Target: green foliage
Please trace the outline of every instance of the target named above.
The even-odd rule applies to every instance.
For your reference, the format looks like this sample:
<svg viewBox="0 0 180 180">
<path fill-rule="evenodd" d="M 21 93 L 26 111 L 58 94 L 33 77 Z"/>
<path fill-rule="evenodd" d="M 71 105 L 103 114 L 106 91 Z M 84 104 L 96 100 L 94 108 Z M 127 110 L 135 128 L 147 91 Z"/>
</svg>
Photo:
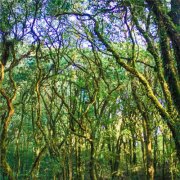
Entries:
<svg viewBox="0 0 180 180">
<path fill-rule="evenodd" d="M 48 1 L 48 3 L 46 9 L 47 7 L 47 13 L 51 15 L 55 15 L 59 13 L 61 13 L 65 11 L 66 13 L 69 9 L 70 11 L 71 5 L 72 7 L 71 1 L 67 0 L 69 1 L 61 0 L 52 0 Z"/>
</svg>

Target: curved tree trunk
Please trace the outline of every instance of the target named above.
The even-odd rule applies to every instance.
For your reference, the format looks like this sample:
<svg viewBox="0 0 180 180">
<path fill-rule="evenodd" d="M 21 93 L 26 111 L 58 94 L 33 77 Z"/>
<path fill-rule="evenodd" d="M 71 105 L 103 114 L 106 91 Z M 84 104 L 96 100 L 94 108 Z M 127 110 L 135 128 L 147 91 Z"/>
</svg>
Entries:
<svg viewBox="0 0 180 180">
<path fill-rule="evenodd" d="M 1 121 L 3 121 L 2 130 L 0 137 L 0 166 L 4 172 L 7 177 L 11 180 L 15 179 L 13 175 L 13 172 L 6 159 L 7 149 L 7 141 L 6 143 L 8 134 L 8 128 L 11 118 L 14 113 L 14 109 L 12 103 L 13 99 L 10 99 L 2 89 L 0 89 L 0 92 L 1 94 L 6 100 L 8 108 L 8 113 L 6 118 Z"/>
</svg>

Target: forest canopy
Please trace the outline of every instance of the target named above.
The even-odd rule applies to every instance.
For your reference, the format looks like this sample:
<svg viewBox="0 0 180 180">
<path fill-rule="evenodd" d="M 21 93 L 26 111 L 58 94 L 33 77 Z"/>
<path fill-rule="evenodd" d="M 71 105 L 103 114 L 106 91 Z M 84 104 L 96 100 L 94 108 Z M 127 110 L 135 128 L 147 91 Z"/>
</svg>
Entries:
<svg viewBox="0 0 180 180">
<path fill-rule="evenodd" d="M 0 0 L 0 7 L 0 179 L 6 180 L 33 179 L 93 180 L 118 179 L 180 179 L 180 30 L 180 0 L 174 0 L 27 0 Z"/>
</svg>

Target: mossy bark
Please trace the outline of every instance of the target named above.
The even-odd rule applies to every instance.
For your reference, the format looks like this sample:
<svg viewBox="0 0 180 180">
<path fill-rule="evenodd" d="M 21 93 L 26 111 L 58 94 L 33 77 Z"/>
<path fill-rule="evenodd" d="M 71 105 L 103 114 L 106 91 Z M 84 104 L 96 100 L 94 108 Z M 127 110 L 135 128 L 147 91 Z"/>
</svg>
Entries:
<svg viewBox="0 0 180 180">
<path fill-rule="evenodd" d="M 8 108 L 8 113 L 4 120 L 3 121 L 2 131 L 0 137 L 0 166 L 1 166 L 3 171 L 7 177 L 11 180 L 13 180 L 15 179 L 13 175 L 13 172 L 6 159 L 7 149 L 7 140 L 8 132 L 8 128 L 11 118 L 14 113 L 14 107 L 13 109 L 12 99 L 9 98 L 6 94 L 4 90 L 0 89 L 0 92 L 1 94 L 6 100 Z"/>
</svg>

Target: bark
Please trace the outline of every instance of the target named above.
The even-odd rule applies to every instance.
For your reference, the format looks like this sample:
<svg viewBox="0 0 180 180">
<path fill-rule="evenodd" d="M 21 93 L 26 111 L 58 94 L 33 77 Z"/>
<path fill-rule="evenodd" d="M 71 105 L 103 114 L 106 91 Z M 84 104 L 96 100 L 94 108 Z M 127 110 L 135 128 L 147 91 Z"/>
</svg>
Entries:
<svg viewBox="0 0 180 180">
<path fill-rule="evenodd" d="M 10 122 L 12 115 L 13 117 L 14 112 L 13 101 L 16 95 L 16 90 L 14 93 L 13 97 L 11 98 L 8 97 L 6 93 L 3 89 L 0 89 L 0 91 L 1 95 L 5 98 L 8 108 L 7 116 L 6 116 L 4 120 L 3 119 L 2 131 L 0 135 L 0 166 L 2 169 L 5 175 L 11 180 L 15 179 L 13 173 L 13 172 L 6 159 L 7 149 L 7 141 L 6 143 L 8 136 L 8 129 Z M 3 74 L 3 72 L 0 73 Z M 2 69 L 1 70 L 2 72 Z"/>
<path fill-rule="evenodd" d="M 2 84 L 2 83 L 4 79 L 4 66 L 0 61 L 0 89 Z"/>
<path fill-rule="evenodd" d="M 73 156 L 72 155 L 72 137 L 70 137 L 69 143 L 70 141 L 69 150 L 69 156 L 68 157 L 69 161 L 68 165 L 69 165 L 68 169 L 69 167 L 69 180 L 72 180 L 73 178 L 73 166 L 72 162 L 73 164 L 72 160 Z"/>
<path fill-rule="evenodd" d="M 145 150 L 144 145 L 144 139 L 145 138 L 141 137 L 141 147 L 142 155 L 142 159 L 144 171 L 146 170 L 145 156 L 145 152 L 144 148 Z M 145 134 L 144 131 L 143 134 Z"/>
<path fill-rule="evenodd" d="M 63 168 L 63 179 L 67 179 L 67 174 L 66 161 L 66 157 L 64 157 L 63 162 L 64 167 Z"/>
<path fill-rule="evenodd" d="M 131 139 L 130 138 L 128 145 L 129 143 L 129 160 L 131 166 L 132 164 L 133 154 L 132 150 L 133 152 L 132 143 Z"/>
<path fill-rule="evenodd" d="M 157 24 L 159 24 L 159 22 L 163 22 L 166 30 L 169 37 L 172 42 L 175 54 L 176 54 L 176 62 L 179 63 L 180 55 L 180 45 L 179 47 L 180 41 L 180 32 L 179 34 L 178 29 L 171 19 L 169 15 L 166 12 L 163 6 L 163 5 L 160 0 L 146 0 L 150 8 L 154 13 L 156 17 L 157 21 Z M 178 1 L 174 0 L 179 4 L 179 0 Z M 173 4 L 175 3 L 173 2 L 172 2 Z"/>
<path fill-rule="evenodd" d="M 136 136 L 132 136 L 133 138 L 133 165 L 136 165 L 137 161 L 136 150 Z"/>
<path fill-rule="evenodd" d="M 156 177 L 156 175 L 157 161 L 157 156 L 158 146 L 158 142 L 157 135 L 158 137 L 157 132 L 157 128 L 155 131 L 154 145 L 154 173 Z"/>
<path fill-rule="evenodd" d="M 161 47 L 162 57 L 164 61 L 165 76 L 167 79 L 168 84 L 170 87 L 173 86 L 170 89 L 173 99 L 175 105 L 178 111 L 180 112 L 180 86 L 179 81 L 180 73 L 179 75 L 180 69 L 179 63 L 180 57 L 180 34 L 177 29 L 175 25 L 165 11 L 163 5 L 160 0 L 146 0 L 148 4 L 150 9 L 153 11 L 156 18 L 156 22 L 159 28 L 160 32 Z M 166 38 L 167 40 L 166 34 L 170 39 L 172 43 L 175 55 L 175 59 L 177 64 L 178 72 L 178 74 L 176 74 L 172 67 L 173 63 L 169 63 L 173 61 L 169 61 L 169 54 L 168 52 Z M 168 66 L 168 74 L 166 70 Z"/>
<path fill-rule="evenodd" d="M 180 126 L 180 122 L 178 121 L 179 122 L 172 123 L 168 123 L 168 126 L 172 134 L 172 135 L 175 145 L 178 159 L 180 160 L 180 132 L 179 128 Z"/>
<path fill-rule="evenodd" d="M 180 0 L 171 0 L 171 11 L 170 15 L 175 25 L 176 24 L 178 27 L 180 24 Z"/>
<path fill-rule="evenodd" d="M 163 133 L 163 150 L 162 148 L 163 157 L 162 170 L 162 178 L 165 179 L 165 136 Z"/>
<path fill-rule="evenodd" d="M 115 159 L 116 160 L 112 161 L 111 167 L 112 165 L 112 171 L 111 169 L 112 175 L 112 179 L 116 179 L 118 175 L 118 173 L 120 162 L 121 147 L 122 140 L 120 136 L 119 136 L 117 140 L 117 144 L 116 142 L 115 148 L 110 148 L 116 152 L 111 151 L 113 152 L 111 153 L 115 153 Z"/>
<path fill-rule="evenodd" d="M 153 164 L 154 165 L 153 161 L 152 152 L 152 136 L 150 130 L 148 126 L 146 126 L 147 130 L 147 138 L 145 142 L 146 146 L 146 150 L 147 164 L 147 173 L 148 171 L 147 175 L 147 179 L 149 180 L 153 180 L 154 178 L 154 168 Z"/>
<path fill-rule="evenodd" d="M 169 87 L 172 97 L 174 103 L 178 112 L 180 113 L 180 87 L 178 75 L 175 67 L 172 53 L 170 47 L 170 43 L 167 36 L 163 21 L 159 21 L 159 32 L 160 40 L 161 54 L 163 63 L 164 73 L 164 77 L 165 77 Z"/>
<path fill-rule="evenodd" d="M 180 25 L 180 0 L 171 0 L 171 10 L 170 15 L 172 19 L 172 21 L 173 21 L 176 26 L 177 24 L 177 29 Z M 176 52 L 179 50 L 178 45 L 176 47 L 176 44 L 173 44 L 173 46 L 175 50 L 175 54 L 177 61 L 177 66 L 179 77 L 180 75 L 180 60 L 179 53 Z"/>
<path fill-rule="evenodd" d="M 47 149 L 47 146 L 44 146 L 39 153 L 36 158 L 33 164 L 31 169 L 30 174 L 32 177 L 33 178 L 35 179 L 36 178 L 36 174 L 39 168 L 40 162 Z"/>
<path fill-rule="evenodd" d="M 94 144 L 92 140 L 90 143 L 90 179 L 93 180 L 97 180 L 95 171 L 95 167 L 94 154 Z"/>
<path fill-rule="evenodd" d="M 81 151 L 81 142 L 82 144 L 81 139 L 80 137 L 77 137 L 76 142 L 76 170 L 77 174 L 76 178 L 79 179 L 85 179 L 83 177 L 82 166 Z"/>
</svg>

